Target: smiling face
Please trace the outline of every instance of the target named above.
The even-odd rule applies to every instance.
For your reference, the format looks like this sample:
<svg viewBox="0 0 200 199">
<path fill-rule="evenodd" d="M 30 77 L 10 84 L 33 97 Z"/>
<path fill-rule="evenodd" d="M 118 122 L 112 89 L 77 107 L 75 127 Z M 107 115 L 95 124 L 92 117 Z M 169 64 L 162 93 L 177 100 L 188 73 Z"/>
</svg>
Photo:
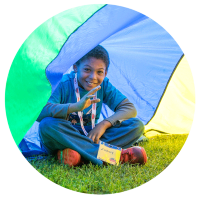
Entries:
<svg viewBox="0 0 200 199">
<path fill-rule="evenodd" d="M 106 66 L 103 60 L 94 58 L 95 57 L 91 57 L 89 58 L 84 60 L 77 66 L 75 63 L 73 66 L 75 72 L 77 72 L 78 83 L 80 87 L 88 91 L 89 91 L 96 87 L 102 83 L 104 79 L 107 74 Z"/>
</svg>

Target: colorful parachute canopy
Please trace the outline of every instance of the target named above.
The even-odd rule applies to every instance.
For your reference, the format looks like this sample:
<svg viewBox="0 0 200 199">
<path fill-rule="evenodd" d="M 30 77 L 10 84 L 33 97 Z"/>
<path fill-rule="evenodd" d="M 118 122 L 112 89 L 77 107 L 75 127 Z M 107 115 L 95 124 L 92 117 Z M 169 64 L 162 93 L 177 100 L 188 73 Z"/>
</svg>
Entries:
<svg viewBox="0 0 200 199">
<path fill-rule="evenodd" d="M 48 20 L 36 29 L 26 40 L 20 48 L 15 57 L 9 72 L 6 88 L 6 112 L 9 125 L 11 132 L 16 143 L 25 155 L 39 154 L 43 151 L 40 145 L 40 139 L 38 135 L 38 122 L 35 122 L 42 109 L 50 96 L 62 78 L 63 74 L 68 73 L 72 70 L 72 65 L 84 55 L 99 44 L 105 47 L 109 53 L 111 62 L 107 76 L 112 84 L 122 92 L 135 106 L 138 113 L 137 117 L 142 120 L 145 125 L 146 130 L 145 135 L 149 137 L 162 133 L 169 134 L 176 134 L 189 133 L 193 118 L 194 112 L 194 87 L 192 75 L 186 59 L 181 49 L 172 37 L 157 23 L 141 13 L 120 6 L 93 4 L 74 8 L 61 13 Z M 104 104 L 100 120 L 114 113 Z"/>
</svg>

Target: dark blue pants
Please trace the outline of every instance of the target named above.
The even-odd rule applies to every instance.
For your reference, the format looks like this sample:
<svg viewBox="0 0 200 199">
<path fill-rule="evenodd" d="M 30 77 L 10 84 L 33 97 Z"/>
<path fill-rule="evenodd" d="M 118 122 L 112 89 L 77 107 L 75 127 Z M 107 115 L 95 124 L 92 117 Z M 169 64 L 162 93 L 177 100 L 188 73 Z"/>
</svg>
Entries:
<svg viewBox="0 0 200 199">
<path fill-rule="evenodd" d="M 48 117 L 43 119 L 40 123 L 39 128 L 39 132 L 42 144 L 46 150 L 49 154 L 55 154 L 58 150 L 62 150 L 66 148 L 72 149 L 76 151 L 85 159 L 95 164 L 101 165 L 102 161 L 96 158 L 98 152 L 99 144 L 95 144 L 91 139 L 85 136 L 80 126 L 76 125 L 72 125 L 70 121 L 65 120 L 56 118 Z M 133 145 L 144 132 L 144 125 L 139 119 L 135 118 L 130 119 L 126 120 L 119 124 L 115 126 L 108 128 L 104 134 L 100 139 L 101 141 L 123 148 L 127 148 Z M 89 133 L 91 126 L 85 126 L 86 131 Z"/>
</svg>

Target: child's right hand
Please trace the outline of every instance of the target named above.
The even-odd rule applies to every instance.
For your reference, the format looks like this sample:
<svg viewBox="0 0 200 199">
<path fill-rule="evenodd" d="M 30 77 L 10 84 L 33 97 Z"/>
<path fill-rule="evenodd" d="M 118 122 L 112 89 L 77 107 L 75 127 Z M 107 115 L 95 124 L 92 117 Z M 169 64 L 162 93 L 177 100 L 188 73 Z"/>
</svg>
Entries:
<svg viewBox="0 0 200 199">
<path fill-rule="evenodd" d="M 95 96 L 94 93 L 101 89 L 101 86 L 98 86 L 94 88 L 90 91 L 84 96 L 80 99 L 81 100 L 73 105 L 76 106 L 76 111 L 81 111 L 89 107 L 91 104 L 100 102 L 100 99 L 99 98 L 95 99 L 90 99 L 93 98 Z"/>
</svg>

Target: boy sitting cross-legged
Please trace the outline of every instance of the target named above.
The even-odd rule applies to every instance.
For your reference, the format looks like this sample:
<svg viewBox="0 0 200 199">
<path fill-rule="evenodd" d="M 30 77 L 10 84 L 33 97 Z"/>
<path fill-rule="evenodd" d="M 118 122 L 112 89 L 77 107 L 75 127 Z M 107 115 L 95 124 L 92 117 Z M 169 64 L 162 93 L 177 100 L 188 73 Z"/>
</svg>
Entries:
<svg viewBox="0 0 200 199">
<path fill-rule="evenodd" d="M 118 90 L 110 83 L 108 78 L 106 77 L 109 65 L 109 56 L 107 52 L 102 46 L 98 45 L 74 64 L 73 67 L 74 71 L 69 74 L 64 75 L 59 85 L 52 94 L 37 120 L 40 122 L 39 129 L 41 143 L 48 153 L 53 154 L 57 154 L 60 161 L 71 166 L 75 166 L 80 165 L 83 159 L 99 165 L 103 164 L 102 160 L 97 159 L 97 155 L 99 147 L 99 142 L 100 140 L 115 146 L 121 147 L 122 151 L 120 159 L 121 163 L 127 162 L 144 164 L 147 160 L 146 151 L 141 147 L 131 147 L 143 133 L 144 127 L 143 123 L 137 118 L 135 118 L 137 113 L 133 104 Z M 97 124 L 99 118 L 103 102 L 105 104 L 116 113 Z"/>
</svg>

